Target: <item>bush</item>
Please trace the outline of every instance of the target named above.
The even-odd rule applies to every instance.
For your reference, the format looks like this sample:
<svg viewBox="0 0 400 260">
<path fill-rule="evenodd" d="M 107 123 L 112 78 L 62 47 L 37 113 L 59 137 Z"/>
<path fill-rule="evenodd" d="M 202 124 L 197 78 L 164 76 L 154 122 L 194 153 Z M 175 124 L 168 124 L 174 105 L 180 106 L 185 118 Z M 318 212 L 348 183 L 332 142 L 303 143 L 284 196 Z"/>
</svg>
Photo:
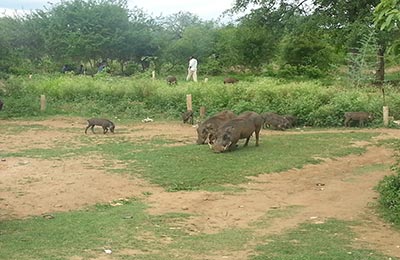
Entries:
<svg viewBox="0 0 400 260">
<path fill-rule="evenodd" d="M 380 195 L 379 200 L 379 204 L 382 214 L 387 220 L 396 224 L 396 225 L 400 225 L 400 172 L 398 167 L 397 169 L 397 175 L 384 176 L 386 177 L 382 180 L 377 187 L 377 191 L 378 191 Z"/>
<path fill-rule="evenodd" d="M 381 214 L 387 221 L 391 222 L 400 227 L 400 141 L 396 141 L 392 143 L 393 147 L 396 152 L 395 156 L 396 158 L 396 163 L 392 166 L 392 170 L 394 174 L 384 177 L 379 183 L 376 188 L 379 194 L 379 197 L 378 201 L 379 205 L 379 210 Z"/>
<path fill-rule="evenodd" d="M 275 112 L 281 114 L 290 114 L 298 117 L 299 123 L 311 126 L 334 127 L 343 125 L 343 114 L 347 111 L 360 111 L 373 112 L 378 122 L 382 115 L 382 97 L 380 89 L 374 88 L 362 88 L 352 89 L 341 86 L 327 86 L 318 81 L 291 82 L 265 77 L 244 77 L 236 84 L 223 84 L 221 77 L 210 77 L 208 83 L 200 82 L 196 83 L 181 81 L 175 86 L 168 85 L 163 78 L 158 80 L 151 80 L 149 75 L 141 77 L 94 77 L 57 74 L 59 75 L 34 75 L 31 80 L 27 77 L 10 77 L 3 85 L 5 108 L 0 114 L 1 117 L 24 116 L 39 114 L 39 98 L 41 94 L 47 95 L 47 111 L 40 114 L 67 114 L 83 116 L 117 116 L 121 118 L 139 118 L 148 116 L 168 118 L 178 118 L 181 113 L 186 110 L 186 95 L 191 93 L 193 102 L 193 108 L 196 115 L 201 106 L 205 106 L 208 115 L 227 109 L 240 113 L 247 110 L 251 110 L 259 113 L 266 112 Z M 394 88 L 386 90 L 386 102 L 391 111 L 400 111 L 399 91 Z"/>
</svg>

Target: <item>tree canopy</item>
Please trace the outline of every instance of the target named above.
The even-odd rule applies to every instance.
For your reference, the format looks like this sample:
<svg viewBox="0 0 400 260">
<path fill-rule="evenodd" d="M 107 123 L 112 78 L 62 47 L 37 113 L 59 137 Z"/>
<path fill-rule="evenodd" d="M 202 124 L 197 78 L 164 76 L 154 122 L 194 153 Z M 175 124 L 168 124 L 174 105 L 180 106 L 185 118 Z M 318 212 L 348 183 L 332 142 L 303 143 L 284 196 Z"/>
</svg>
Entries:
<svg viewBox="0 0 400 260">
<path fill-rule="evenodd" d="M 95 73 L 99 63 L 107 62 L 112 68 L 111 73 L 127 75 L 153 69 L 163 74 L 178 71 L 185 72 L 188 57 L 194 55 L 198 57 L 200 69 L 206 74 L 221 73 L 240 70 L 248 70 L 259 73 L 272 67 L 284 69 L 292 69 L 295 74 L 319 70 L 319 76 L 332 69 L 333 65 L 345 64 L 348 58 L 348 53 L 358 53 L 366 36 L 375 33 L 377 53 L 384 54 L 387 46 L 394 46 L 397 41 L 397 34 L 389 34 L 379 30 L 398 31 L 398 23 L 400 16 L 398 0 L 363 0 L 359 1 L 331 0 L 296 1 L 292 0 L 236 0 L 230 13 L 239 13 L 247 9 L 245 14 L 235 22 L 225 23 L 214 21 L 206 21 L 191 13 L 181 12 L 167 16 L 152 17 L 139 8 L 128 9 L 126 0 L 65 0 L 25 16 L 11 17 L 0 17 L 0 69 L 2 73 L 22 74 L 37 71 L 49 72 L 60 71 L 61 65 L 70 64 L 73 68 L 83 64 Z"/>
</svg>

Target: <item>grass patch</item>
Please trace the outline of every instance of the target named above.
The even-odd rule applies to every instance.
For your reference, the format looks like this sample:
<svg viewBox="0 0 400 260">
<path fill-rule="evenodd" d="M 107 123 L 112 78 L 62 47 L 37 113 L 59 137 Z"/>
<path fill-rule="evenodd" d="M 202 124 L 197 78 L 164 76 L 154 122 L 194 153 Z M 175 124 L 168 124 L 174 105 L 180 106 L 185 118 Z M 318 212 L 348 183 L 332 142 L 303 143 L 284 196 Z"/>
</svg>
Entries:
<svg viewBox="0 0 400 260">
<path fill-rule="evenodd" d="M 54 219 L 47 219 L 40 216 L 25 220 L 0 221 L 0 244 L 1 252 L 0 259 L 68 259 L 76 254 L 86 259 L 104 254 L 103 249 L 109 248 L 116 252 L 131 248 L 140 248 L 148 252 L 157 251 L 163 248 L 162 244 L 154 242 L 161 241 L 164 236 L 177 237 L 184 235 L 183 231 L 171 228 L 172 224 L 185 218 L 189 215 L 177 214 L 170 214 L 159 216 L 149 216 L 143 210 L 147 207 L 139 201 L 132 200 L 123 202 L 121 206 L 99 205 L 80 211 L 53 214 Z"/>
<path fill-rule="evenodd" d="M 17 125 L 7 124 L 1 126 L 1 130 L 3 134 L 12 135 L 17 135 L 31 130 L 35 131 L 42 130 L 47 130 L 51 129 L 50 127 L 38 124 L 22 125 Z"/>
<path fill-rule="evenodd" d="M 352 244 L 352 240 L 355 236 L 349 226 L 351 223 L 332 219 L 322 224 L 316 224 L 306 223 L 302 224 L 297 228 L 290 231 L 282 235 L 271 236 L 267 238 L 268 243 L 257 247 L 258 254 L 249 259 L 256 260 L 264 260 L 268 259 L 279 260 L 291 260 L 300 259 L 311 260 L 315 259 L 322 260 L 347 260 L 362 259 L 381 260 L 389 258 L 372 250 L 361 249 L 355 245 L 353 248 Z"/>
<path fill-rule="evenodd" d="M 365 166 L 356 169 L 354 173 L 356 175 L 363 175 L 379 171 L 384 171 L 391 167 L 390 166 L 390 165 L 382 163 L 376 163 L 378 164 L 367 165 L 363 165 Z"/>
<path fill-rule="evenodd" d="M 350 133 L 330 134 L 321 133 L 317 134 L 271 136 L 263 139 L 259 147 L 254 147 L 253 142 L 249 147 L 241 148 L 234 152 L 219 154 L 214 154 L 206 146 L 191 145 L 159 148 L 148 153 L 134 153 L 130 158 L 135 160 L 135 165 L 145 169 L 142 175 L 153 182 L 171 191 L 183 190 L 210 189 L 226 184 L 237 184 L 247 181 L 247 176 L 256 176 L 260 174 L 285 171 L 294 168 L 300 168 L 307 164 L 320 162 L 320 158 L 330 158 L 343 156 L 351 154 L 360 154 L 364 152 L 365 148 L 351 146 L 354 141 L 368 140 L 376 134 L 362 133 Z"/>
<path fill-rule="evenodd" d="M 251 224 L 251 226 L 257 227 L 259 229 L 263 227 L 268 227 L 274 224 L 276 224 L 271 220 L 278 219 L 287 219 L 293 216 L 299 212 L 302 208 L 302 206 L 292 205 L 294 206 L 283 207 L 285 208 L 272 209 L 268 210 L 266 214 L 262 217 L 256 221 Z"/>
<path fill-rule="evenodd" d="M 105 255 L 104 249 L 111 249 L 113 253 L 113 259 L 192 259 L 188 257 L 200 254 L 212 254 L 216 251 L 225 251 L 240 250 L 252 236 L 250 230 L 234 229 L 228 229 L 216 234 L 191 234 L 185 230 L 185 219 L 190 215 L 186 214 L 175 213 L 153 216 L 145 213 L 146 206 L 139 201 L 132 200 L 128 201 L 119 201 L 123 206 L 97 205 L 81 211 L 51 214 L 55 217 L 50 220 L 42 217 L 35 217 L 23 220 L 0 221 L 0 244 L 1 252 L 0 259 L 38 259 L 43 260 L 70 259 L 74 256 L 78 256 L 84 259 L 96 258 L 100 255 Z M 139 254 L 132 256 L 132 250 Z"/>
<path fill-rule="evenodd" d="M 213 153 L 207 146 L 193 145 L 170 146 L 171 140 L 166 140 L 161 137 L 156 137 L 146 142 L 135 143 L 124 137 L 115 136 L 104 138 L 86 139 L 82 137 L 77 137 L 84 146 L 78 147 L 58 143 L 50 149 L 29 149 L 13 153 L 0 153 L 1 157 L 31 157 L 48 159 L 69 158 L 98 154 L 109 160 L 115 160 L 126 163 L 126 166 L 121 164 L 122 168 L 113 169 L 113 163 L 106 164 L 107 170 L 122 173 L 137 175 L 144 177 L 150 181 L 161 186 L 170 191 L 203 189 L 212 190 L 220 190 L 224 184 L 238 184 L 247 181 L 247 176 L 256 176 L 260 174 L 285 171 L 294 168 L 301 168 L 307 164 L 315 164 L 320 162 L 322 158 L 332 158 L 344 156 L 351 154 L 360 154 L 366 151 L 364 147 L 351 146 L 354 142 L 371 139 L 376 133 L 349 133 L 311 133 L 287 135 L 264 136 L 259 147 L 254 147 L 254 140 L 252 140 L 248 147 L 242 147 L 243 141 L 237 151 L 219 154 Z"/>
<path fill-rule="evenodd" d="M 0 221 L 0 247 L 2 251 L 0 259 L 17 259 L 21 260 L 30 259 L 46 260 L 63 259 L 85 259 L 98 258 L 105 254 L 103 249 L 112 249 L 112 259 L 124 259 L 161 260 L 168 259 L 189 260 L 196 256 L 204 256 L 204 260 L 211 256 L 232 255 L 245 249 L 250 250 L 249 245 L 258 245 L 255 250 L 256 254 L 248 258 L 253 260 L 264 259 L 320 259 L 341 260 L 364 259 L 379 260 L 388 258 L 374 251 L 361 249 L 363 245 L 357 244 L 352 246 L 354 235 L 349 227 L 353 223 L 335 220 L 330 220 L 322 224 L 314 224 L 306 223 L 284 234 L 264 237 L 256 234 L 255 229 L 263 228 L 268 220 L 288 218 L 297 211 L 299 207 L 291 207 L 270 211 L 264 218 L 245 229 L 226 229 L 214 234 L 193 233 L 187 230 L 186 219 L 191 216 L 187 214 L 173 213 L 153 216 L 145 213 L 146 206 L 142 202 L 132 199 L 128 201 L 117 201 L 123 205 L 115 206 L 108 204 L 96 205 L 85 210 L 63 213 L 54 213 L 52 219 L 38 217 L 22 220 Z"/>
</svg>

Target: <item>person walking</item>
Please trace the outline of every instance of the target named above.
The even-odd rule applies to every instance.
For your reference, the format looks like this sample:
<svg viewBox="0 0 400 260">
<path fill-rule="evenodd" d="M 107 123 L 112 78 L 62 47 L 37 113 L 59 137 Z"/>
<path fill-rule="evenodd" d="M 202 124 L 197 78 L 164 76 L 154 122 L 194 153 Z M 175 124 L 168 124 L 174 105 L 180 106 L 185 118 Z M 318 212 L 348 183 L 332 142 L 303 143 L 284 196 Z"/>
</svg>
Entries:
<svg viewBox="0 0 400 260">
<path fill-rule="evenodd" d="M 186 80 L 188 81 L 192 78 L 194 82 L 197 82 L 197 59 L 193 56 L 191 56 L 189 60 L 188 74 Z"/>
</svg>

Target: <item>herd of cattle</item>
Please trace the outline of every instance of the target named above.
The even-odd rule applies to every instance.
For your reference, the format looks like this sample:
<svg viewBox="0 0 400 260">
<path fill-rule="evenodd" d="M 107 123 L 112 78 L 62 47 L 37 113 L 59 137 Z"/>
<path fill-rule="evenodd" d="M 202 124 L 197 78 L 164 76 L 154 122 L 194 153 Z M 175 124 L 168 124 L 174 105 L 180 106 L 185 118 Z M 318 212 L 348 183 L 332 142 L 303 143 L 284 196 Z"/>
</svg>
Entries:
<svg viewBox="0 0 400 260">
<path fill-rule="evenodd" d="M 229 110 L 225 110 L 210 117 L 197 126 L 197 144 L 208 144 L 214 152 L 219 152 L 232 151 L 237 148 L 237 144 L 240 139 L 246 139 L 244 146 L 247 146 L 251 137 L 255 134 L 255 145 L 259 146 L 259 136 L 261 128 L 272 128 L 278 130 L 284 130 L 295 126 L 297 122 L 297 117 L 289 115 L 282 116 L 272 112 L 260 114 L 250 111 L 244 112 L 238 115 Z M 88 120 L 88 124 L 85 130 L 85 134 L 90 127 L 94 133 L 94 126 L 102 126 L 104 135 L 109 131 L 114 133 L 115 126 L 114 123 L 107 119 L 92 118 Z M 359 126 L 364 126 L 364 121 L 373 119 L 372 114 L 365 112 L 345 112 L 345 127 L 350 126 L 351 121 L 358 121 Z M 193 111 L 189 110 L 182 114 L 183 123 L 189 123 L 193 124 Z"/>
</svg>

